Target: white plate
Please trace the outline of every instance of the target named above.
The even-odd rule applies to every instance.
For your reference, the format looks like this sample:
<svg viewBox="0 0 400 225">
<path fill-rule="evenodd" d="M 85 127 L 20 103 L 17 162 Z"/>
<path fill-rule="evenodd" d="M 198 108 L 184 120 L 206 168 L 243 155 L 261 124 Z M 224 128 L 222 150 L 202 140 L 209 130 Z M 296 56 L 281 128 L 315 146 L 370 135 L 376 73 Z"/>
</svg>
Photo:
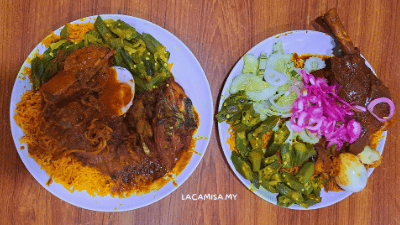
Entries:
<svg viewBox="0 0 400 225">
<path fill-rule="evenodd" d="M 191 51 L 176 37 L 166 30 L 146 20 L 124 15 L 106 14 L 108 15 L 99 15 L 104 19 L 121 19 L 135 28 L 140 33 L 148 33 L 155 37 L 159 42 L 165 46 L 170 53 L 170 57 L 169 62 L 173 62 L 172 72 L 175 76 L 175 80 L 183 87 L 187 95 L 192 101 L 199 115 L 200 123 L 198 130 L 195 136 L 204 137 L 196 142 L 195 151 L 200 154 L 194 154 L 186 167 L 175 180 L 179 186 L 190 176 L 197 166 L 205 153 L 211 134 L 213 119 L 213 105 L 210 88 L 205 74 L 201 66 Z M 17 150 L 24 164 L 35 179 L 46 189 L 59 198 L 74 205 L 91 210 L 102 211 L 124 211 L 142 207 L 158 201 L 178 188 L 171 181 L 159 190 L 140 196 L 133 196 L 125 198 L 113 198 L 109 196 L 101 197 L 93 197 L 85 192 L 77 192 L 71 193 L 65 189 L 62 185 L 54 182 L 49 186 L 45 185 L 49 177 L 32 158 L 28 156 L 27 146 L 20 143 L 19 138 L 23 137 L 23 132 L 13 119 L 14 112 L 22 94 L 26 91 L 32 89 L 28 79 L 21 79 L 21 72 L 25 66 L 30 67 L 30 64 L 25 61 L 21 69 L 15 82 L 11 98 L 10 111 L 11 130 Z M 97 15 L 71 22 L 78 23 L 94 22 Z M 42 44 L 38 44 L 28 57 L 31 58 L 36 51 L 43 53 L 45 48 Z M 62 27 L 53 32 L 56 34 L 60 34 Z M 20 150 L 21 146 L 25 146 L 25 150 Z"/>
<path fill-rule="evenodd" d="M 279 40 L 282 41 L 283 48 L 285 53 L 290 53 L 297 52 L 299 55 L 309 53 L 314 54 L 333 55 L 333 48 L 336 46 L 334 40 L 329 35 L 317 31 L 305 30 L 299 30 L 295 31 L 291 31 L 273 36 L 261 42 L 247 52 L 258 57 L 260 53 L 264 52 L 268 55 L 271 54 L 273 44 Z M 255 189 L 250 182 L 241 176 L 236 170 L 231 160 L 231 153 L 230 146 L 226 143 L 230 136 L 228 132 L 229 125 L 224 122 L 222 123 L 218 123 L 218 127 L 221 144 L 226 158 L 231 168 L 242 183 L 260 197 L 273 204 L 277 205 L 276 194 L 273 194 L 260 187 L 260 189 Z M 315 209 L 325 207 L 331 205 L 340 201 L 352 194 L 353 193 L 345 191 L 336 193 L 332 192 L 326 193 L 323 189 L 321 192 L 322 202 L 309 207 L 308 209 Z M 219 110 L 220 110 L 224 101 L 229 95 L 229 88 L 234 77 L 240 74 L 243 67 L 244 62 L 242 57 L 233 68 L 227 79 L 221 94 L 219 105 Z M 382 153 L 386 137 L 386 131 L 377 148 L 378 152 Z M 307 210 L 304 208 L 293 204 L 289 209 Z M 371 169 L 368 172 L 370 176 L 373 170 Z M 365 63 L 372 69 L 368 62 Z"/>
</svg>

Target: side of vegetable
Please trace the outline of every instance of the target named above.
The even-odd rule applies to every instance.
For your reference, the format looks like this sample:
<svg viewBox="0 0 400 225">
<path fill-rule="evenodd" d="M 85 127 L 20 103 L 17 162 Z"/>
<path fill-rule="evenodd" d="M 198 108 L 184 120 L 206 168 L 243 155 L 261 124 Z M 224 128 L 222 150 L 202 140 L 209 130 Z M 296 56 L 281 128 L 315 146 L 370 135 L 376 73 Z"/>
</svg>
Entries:
<svg viewBox="0 0 400 225">
<path fill-rule="evenodd" d="M 220 110 L 216 115 L 218 122 L 227 122 L 233 130 L 235 137 L 235 151 L 232 151 L 231 159 L 235 168 L 244 178 L 248 180 L 257 188 L 262 187 L 272 193 L 277 193 L 277 204 L 286 207 L 295 204 L 306 208 L 317 203 L 321 202 L 320 192 L 322 183 L 318 178 L 314 178 L 314 165 L 312 157 L 317 154 L 312 144 L 314 144 L 320 139 L 307 131 L 297 132 L 291 129 L 289 117 L 291 116 L 292 105 L 299 96 L 303 84 L 301 76 L 291 60 L 293 54 L 285 54 L 281 42 L 274 43 L 272 54 L 268 55 L 262 52 L 258 58 L 247 53 L 244 57 L 244 65 L 241 73 L 233 79 L 229 90 L 230 96 L 226 98 Z"/>
<path fill-rule="evenodd" d="M 55 75 L 58 71 L 63 69 L 63 62 L 67 56 L 77 49 L 90 45 L 97 45 L 106 47 L 117 50 L 112 63 L 116 66 L 124 67 L 130 71 L 135 81 L 137 91 L 147 91 L 151 90 L 159 85 L 171 76 L 168 66 L 169 53 L 164 46 L 160 43 L 152 36 L 146 33 L 140 34 L 133 27 L 121 20 L 103 20 L 99 15 L 95 21 L 93 30 L 88 31 L 84 36 L 82 41 L 78 43 L 68 40 L 69 32 L 69 27 L 67 23 L 60 33 L 60 39 L 57 43 L 52 43 L 48 49 L 40 56 L 34 57 L 31 64 L 32 70 L 32 78 L 33 88 L 37 89 Z"/>
</svg>

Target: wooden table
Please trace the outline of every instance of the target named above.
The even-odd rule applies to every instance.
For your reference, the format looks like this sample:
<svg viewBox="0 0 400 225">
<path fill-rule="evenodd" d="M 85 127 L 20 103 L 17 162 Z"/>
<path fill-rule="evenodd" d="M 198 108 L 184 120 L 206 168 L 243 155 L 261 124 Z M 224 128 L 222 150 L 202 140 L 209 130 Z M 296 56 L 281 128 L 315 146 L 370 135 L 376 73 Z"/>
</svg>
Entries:
<svg viewBox="0 0 400 225">
<path fill-rule="evenodd" d="M 399 142 L 400 124 L 398 123 L 389 131 L 381 166 L 377 168 L 369 179 L 367 186 L 361 193 L 357 193 L 336 204 L 322 209 L 307 211 L 297 211 L 278 207 L 263 200 L 248 190 L 236 177 L 228 165 L 220 147 L 215 124 L 206 154 L 192 176 L 173 193 L 154 204 L 135 210 L 117 213 L 96 212 L 76 207 L 57 198 L 47 191 L 31 176 L 18 156 L 10 131 L 9 114 L 9 103 L 13 85 L 21 65 L 30 52 L 47 34 L 68 22 L 91 15 L 109 13 L 130 15 L 148 20 L 170 31 L 187 45 L 198 59 L 208 77 L 215 106 L 223 83 L 233 66 L 241 56 L 253 46 L 269 36 L 289 30 L 308 29 L 315 30 L 312 20 L 332 8 L 337 7 L 342 21 L 350 36 L 383 81 L 392 91 L 394 103 L 400 106 L 400 100 L 397 91 L 400 85 L 400 31 L 400 2 L 391 0 L 340 0 L 332 2 L 316 0 L 301 1 L 287 0 L 191 0 L 160 1 L 156 0 L 141 1 L 111 0 L 50 1 L 46 0 L 1 0 L 0 5 L 0 102 L 1 106 L 0 155 L 1 202 L 0 207 L 0 224 L 375 224 L 400 224 L 400 199 L 399 195 L 400 175 L 400 153 L 397 149 Z M 181 200 L 188 194 L 237 194 L 236 200 Z"/>
</svg>

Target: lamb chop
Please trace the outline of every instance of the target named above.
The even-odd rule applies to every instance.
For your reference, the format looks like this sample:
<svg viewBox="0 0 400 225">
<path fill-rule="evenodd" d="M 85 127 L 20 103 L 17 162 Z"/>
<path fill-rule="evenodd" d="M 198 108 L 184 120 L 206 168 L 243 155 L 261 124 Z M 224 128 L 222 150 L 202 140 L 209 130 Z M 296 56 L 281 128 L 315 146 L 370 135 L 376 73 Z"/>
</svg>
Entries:
<svg viewBox="0 0 400 225">
<path fill-rule="evenodd" d="M 337 94 L 344 100 L 352 104 L 366 108 L 369 103 L 375 99 L 381 97 L 391 98 L 389 90 L 375 74 L 371 70 L 365 63 L 365 59 L 360 54 L 359 49 L 355 47 L 343 26 L 340 20 L 336 9 L 332 9 L 324 15 L 316 19 L 317 23 L 331 31 L 338 44 L 342 51 L 341 54 L 337 55 L 326 60 L 326 68 L 313 72 L 313 76 L 322 76 L 327 78 L 331 84 L 338 83 L 341 87 Z M 377 120 L 369 111 L 354 111 L 354 119 L 362 125 L 362 131 L 359 138 L 352 144 L 348 147 L 347 151 L 356 154 L 362 152 L 365 146 L 370 144 L 372 135 L 384 127 L 385 123 Z M 390 107 L 386 104 L 377 104 L 373 112 L 381 118 L 389 116 Z"/>
</svg>

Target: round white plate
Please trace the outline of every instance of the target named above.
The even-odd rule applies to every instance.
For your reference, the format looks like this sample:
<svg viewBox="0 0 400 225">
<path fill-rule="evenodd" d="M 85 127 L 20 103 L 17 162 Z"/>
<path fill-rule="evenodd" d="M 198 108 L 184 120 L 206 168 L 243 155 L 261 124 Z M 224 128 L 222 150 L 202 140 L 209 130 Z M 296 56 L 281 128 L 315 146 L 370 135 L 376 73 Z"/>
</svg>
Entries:
<svg viewBox="0 0 400 225">
<path fill-rule="evenodd" d="M 247 52 L 254 55 L 257 57 L 263 52 L 268 55 L 272 53 L 272 45 L 281 39 L 283 47 L 285 53 L 298 53 L 299 55 L 309 53 L 314 54 L 333 55 L 333 49 L 336 45 L 332 37 L 322 32 L 307 30 L 296 30 L 287 32 L 270 37 L 261 42 Z M 244 185 L 258 196 L 271 203 L 277 205 L 276 194 L 269 192 L 263 188 L 257 189 L 252 186 L 250 182 L 239 174 L 236 170 L 231 160 L 231 156 L 232 152 L 227 142 L 230 136 L 228 131 L 229 125 L 224 122 L 218 124 L 219 135 L 224 154 L 231 168 L 235 174 Z M 326 193 L 323 189 L 321 192 L 322 202 L 309 207 L 308 210 L 325 207 L 341 201 L 353 193 L 344 191 L 336 193 L 332 192 Z M 240 74 L 243 67 L 244 62 L 242 57 L 233 68 L 227 79 L 221 94 L 219 105 L 219 110 L 220 110 L 224 101 L 229 95 L 229 88 L 232 82 L 233 78 Z M 382 153 L 386 137 L 386 131 L 376 150 Z M 293 204 L 289 209 L 307 210 L 304 208 Z M 368 172 L 370 176 L 373 170 L 371 169 Z M 365 63 L 371 68 L 368 62 Z"/>
<path fill-rule="evenodd" d="M 93 197 L 85 192 L 80 192 L 76 191 L 72 193 L 67 190 L 60 184 L 54 182 L 49 186 L 45 185 L 49 177 L 32 158 L 28 156 L 27 146 L 20 143 L 19 138 L 23 137 L 23 132 L 13 119 L 14 112 L 22 94 L 26 91 L 31 89 L 31 84 L 28 78 L 23 79 L 21 73 L 24 67 L 30 67 L 30 65 L 26 60 L 22 66 L 14 85 L 11 98 L 10 111 L 11 130 L 17 150 L 24 164 L 35 179 L 46 189 L 59 198 L 74 205 L 91 210 L 102 211 L 124 211 L 142 207 L 155 202 L 161 199 L 174 191 L 190 176 L 197 166 L 205 153 L 211 134 L 213 122 L 213 105 L 210 87 L 205 74 L 201 66 L 193 54 L 183 42 L 166 30 L 146 20 L 124 15 L 108 14 L 106 15 L 99 15 L 104 19 L 121 19 L 135 28 L 140 33 L 148 33 L 155 37 L 159 42 L 165 46 L 170 53 L 170 57 L 169 62 L 173 62 L 172 72 L 176 80 L 184 89 L 187 95 L 192 101 L 199 115 L 200 120 L 200 124 L 195 136 L 198 137 L 204 137 L 196 142 L 195 151 L 200 154 L 194 154 L 185 169 L 175 179 L 178 187 L 171 181 L 159 190 L 140 196 L 133 196 L 125 198 L 114 198 L 109 196 L 101 197 Z M 43 53 L 46 48 L 42 44 L 38 44 L 28 57 L 32 59 L 36 52 Z M 77 20 L 71 23 L 80 23 L 95 22 L 97 15 Z M 56 34 L 60 34 L 62 27 L 53 32 Z M 22 145 L 26 150 L 20 150 Z"/>
</svg>

